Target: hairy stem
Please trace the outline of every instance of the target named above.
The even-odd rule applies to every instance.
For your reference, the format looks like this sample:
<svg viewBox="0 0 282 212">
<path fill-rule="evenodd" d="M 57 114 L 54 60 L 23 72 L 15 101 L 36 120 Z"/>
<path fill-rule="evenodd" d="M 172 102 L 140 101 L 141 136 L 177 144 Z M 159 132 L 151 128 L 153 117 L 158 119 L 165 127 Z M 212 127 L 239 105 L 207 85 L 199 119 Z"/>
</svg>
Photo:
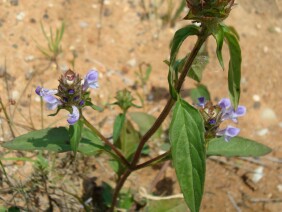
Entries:
<svg viewBox="0 0 282 212">
<path fill-rule="evenodd" d="M 171 96 L 170 98 L 165 106 L 163 110 L 155 122 L 147 132 L 141 139 L 133 158 L 129 168 L 127 169 L 120 179 L 115 189 L 115 190 L 110 211 L 113 212 L 116 204 L 119 193 L 124 184 L 126 180 L 132 172 L 137 166 L 136 166 L 139 160 L 143 148 L 146 143 L 157 130 L 163 122 L 169 113 L 173 106 L 175 102 L 175 101 Z M 204 43 L 206 40 L 208 36 L 205 29 L 203 29 L 202 34 L 199 35 L 196 43 L 190 55 L 186 61 L 184 65 L 180 76 L 176 85 L 176 89 L 179 94 L 181 88 L 190 69 L 201 47 Z M 140 164 L 141 168 L 143 168 L 143 164 Z M 146 163 L 144 167 L 150 164 Z"/>
<path fill-rule="evenodd" d="M 84 116 L 83 117 L 84 122 L 89 129 L 96 133 L 96 135 L 100 137 L 104 143 L 110 147 L 116 154 L 124 165 L 129 168 L 130 168 L 130 164 L 120 151 L 110 142 L 109 143 L 108 139 L 103 136 Z"/>
</svg>

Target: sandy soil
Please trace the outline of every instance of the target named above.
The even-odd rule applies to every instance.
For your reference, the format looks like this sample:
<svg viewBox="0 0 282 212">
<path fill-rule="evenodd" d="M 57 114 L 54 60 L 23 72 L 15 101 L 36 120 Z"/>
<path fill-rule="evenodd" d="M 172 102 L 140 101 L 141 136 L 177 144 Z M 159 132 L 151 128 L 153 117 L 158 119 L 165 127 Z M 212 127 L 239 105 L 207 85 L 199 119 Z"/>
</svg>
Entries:
<svg viewBox="0 0 282 212">
<path fill-rule="evenodd" d="M 41 84 L 48 88 L 56 88 L 57 79 L 73 58 L 72 51 L 76 51 L 75 70 L 83 75 L 91 68 L 98 68 L 100 75 L 100 88 L 91 94 L 96 104 L 103 105 L 114 101 L 115 92 L 123 87 L 131 88 L 137 80 L 135 73 L 142 62 L 152 64 L 152 73 L 147 85 L 148 91 L 153 88 L 152 100 L 146 102 L 144 109 L 156 117 L 160 112 L 168 95 L 167 79 L 167 67 L 162 61 L 169 56 L 169 42 L 176 30 L 188 23 L 179 18 L 175 27 L 163 26 L 160 18 L 152 15 L 150 19 L 142 20 L 144 12 L 138 1 L 105 1 L 102 16 L 100 14 L 101 8 L 98 0 L 75 0 L 43 1 L 19 0 L 18 5 L 9 3 L 15 1 L 1 0 L 0 5 L 0 93 L 4 104 L 12 97 L 17 103 L 8 107 L 14 117 L 14 121 L 25 126 L 16 128 L 16 136 L 27 132 L 26 127 L 40 129 L 40 104 L 34 92 L 35 87 Z M 234 26 L 238 30 L 243 55 L 241 104 L 246 106 L 248 110 L 247 115 L 240 120 L 241 135 L 268 145 L 273 149 L 272 153 L 253 162 L 240 159 L 215 158 L 208 160 L 205 193 L 201 211 L 236 211 L 235 205 L 243 211 L 282 211 L 282 172 L 281 168 L 282 148 L 281 136 L 282 130 L 282 101 L 281 84 L 282 74 L 281 70 L 282 16 L 282 3 L 274 0 L 258 0 L 254 1 L 238 0 L 238 4 L 234 9 L 226 23 Z M 210 39 L 208 45 L 210 60 L 203 78 L 203 83 L 208 86 L 214 100 L 227 96 L 227 71 L 222 71 L 216 59 L 214 39 Z M 58 56 L 58 70 L 53 63 L 47 70 L 48 63 L 38 49 L 36 42 L 42 46 L 46 46 L 46 42 L 40 28 L 41 21 L 46 29 L 59 27 L 64 19 L 66 27 L 62 43 L 63 52 Z M 116 107 L 111 107 L 102 113 L 94 113 L 89 110 L 87 114 L 93 123 L 101 123 L 105 121 L 101 132 L 110 137 L 114 117 L 119 111 Z M 147 189 L 159 171 L 155 169 L 148 168 L 132 175 L 127 185 L 132 185 L 136 190 L 141 185 Z M 32 168 L 24 163 L 5 162 L 9 175 L 17 174 L 23 179 L 28 178 Z M 167 181 L 160 185 L 168 189 L 172 187 L 170 194 L 179 193 L 173 169 L 169 166 L 162 175 Z M 60 113 L 60 119 L 46 116 L 50 112 L 44 110 L 44 126 L 57 121 L 54 125 L 66 125 L 65 117 L 67 113 Z M 1 141 L 11 140 L 11 134 L 1 112 Z M 263 178 L 257 183 L 251 182 L 252 172 L 261 165 L 263 169 Z M 101 165 L 97 164 L 98 159 L 90 159 L 89 163 L 98 168 L 92 176 L 105 177 Z M 193 38 L 185 42 L 183 49 L 191 50 L 195 42 Z M 191 80 L 186 80 L 185 89 L 194 87 L 195 83 Z M 0 147 L 1 157 L 6 157 L 12 154 Z M 6 205 L 10 197 L 4 194 L 0 204 Z M 81 181 L 77 181 L 76 191 L 81 194 Z M 224 57 L 227 65 L 228 49 L 224 46 Z M 160 15 L 165 13 L 166 9 L 165 5 L 159 9 Z M 94 170 L 90 168 L 85 175 L 91 176 Z M 33 72 L 41 72 L 41 74 L 31 79 Z M 7 78 L 3 71 L 6 63 Z M 167 129 L 169 121 L 162 128 Z M 20 171 L 27 169 L 26 173 Z M 0 184 L 3 177 L 0 176 Z"/>
</svg>

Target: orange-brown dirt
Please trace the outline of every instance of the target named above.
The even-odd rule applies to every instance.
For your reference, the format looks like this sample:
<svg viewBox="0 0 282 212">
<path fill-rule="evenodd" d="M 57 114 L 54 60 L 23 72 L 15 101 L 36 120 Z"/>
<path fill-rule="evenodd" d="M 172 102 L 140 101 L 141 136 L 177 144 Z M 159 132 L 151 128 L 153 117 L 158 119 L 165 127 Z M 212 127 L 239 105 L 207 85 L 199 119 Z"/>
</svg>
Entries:
<svg viewBox="0 0 282 212">
<path fill-rule="evenodd" d="M 15 125 L 15 134 L 20 135 L 27 132 L 30 128 L 41 129 L 40 103 L 34 91 L 37 85 L 55 89 L 57 80 L 65 67 L 71 67 L 72 51 L 76 51 L 75 70 L 83 76 L 91 68 L 96 68 L 100 75 L 99 82 L 100 88 L 93 91 L 91 95 L 95 103 L 102 106 L 114 101 L 115 91 L 124 88 L 131 89 L 137 79 L 135 73 L 142 62 L 152 64 L 152 72 L 147 87 L 148 94 L 154 91 L 150 101 L 145 101 L 145 107 L 136 111 L 146 111 L 155 116 L 160 113 L 168 97 L 167 68 L 163 61 L 169 56 L 169 43 L 175 31 L 189 22 L 180 19 L 186 14 L 181 14 L 174 27 L 162 24 L 160 16 L 167 11 L 166 4 L 161 7 L 156 17 L 149 8 L 150 18 L 142 20 L 144 12 L 139 1 L 122 0 L 118 1 L 106 0 L 100 17 L 101 8 L 98 0 L 53 0 L 43 1 L 19 0 L 17 5 L 10 4 L 15 1 L 1 0 L 0 5 L 0 75 L 1 79 L 0 96 L 6 106 L 10 97 L 17 103 L 6 108 L 12 114 Z M 281 86 L 282 74 L 281 70 L 282 16 L 282 4 L 278 0 L 258 1 L 238 0 L 226 23 L 235 27 L 239 33 L 243 59 L 242 68 L 242 90 L 240 104 L 247 106 L 247 115 L 239 119 L 240 135 L 261 142 L 274 150 L 268 155 L 255 160 L 256 163 L 238 158 L 230 159 L 215 157 L 208 159 L 205 190 L 201 211 L 282 211 L 282 144 L 281 140 L 282 128 L 282 99 Z M 103 158 L 83 158 L 79 156 L 78 168 L 62 168 L 57 171 L 64 180 L 64 189 L 82 196 L 82 180 L 93 176 L 112 184 L 113 174 Z M 214 100 L 228 95 L 227 86 L 227 71 L 222 71 L 215 54 L 215 39 L 210 38 L 208 44 L 210 61 L 204 73 L 203 82 L 209 89 Z M 66 27 L 62 43 L 62 52 L 58 58 L 58 67 L 54 63 L 47 69 L 48 63 L 37 47 L 37 43 L 45 48 L 47 44 L 40 28 L 40 21 L 48 33 L 50 27 L 54 29 L 59 27 L 64 19 Z M 25 184 L 31 176 L 33 171 L 31 163 L 2 160 L 7 173 L 14 185 Z M 93 124 L 97 123 L 106 137 L 111 136 L 111 129 L 115 116 L 120 112 L 118 108 L 110 106 L 102 113 L 87 110 L 87 115 Z M 137 190 L 141 187 L 148 189 L 160 169 L 147 168 L 133 174 L 125 185 Z M 173 168 L 169 166 L 164 172 L 160 180 L 166 178 L 153 190 L 160 195 L 164 193 L 170 195 L 180 193 Z M 16 192 L 5 192 L 9 187 L 3 172 L 0 172 L 0 206 L 18 205 L 25 207 L 26 201 L 22 195 L 12 196 Z M 66 125 L 67 112 L 62 112 L 56 117 L 47 117 L 50 111 L 44 110 L 44 126 L 53 125 Z M 1 143 L 12 138 L 2 110 L 0 114 L 1 118 Z M 263 176 L 258 183 L 251 182 L 253 172 L 260 166 L 264 167 Z M 0 158 L 21 157 L 21 153 L 12 152 L 0 147 Z M 183 45 L 181 54 L 191 50 L 195 42 L 195 38 L 189 38 Z M 42 209 L 48 207 L 45 195 L 38 193 Z M 195 82 L 187 78 L 184 86 L 185 90 L 195 86 Z M 158 154 L 158 143 L 149 144 L 152 148 L 151 156 Z M 224 57 L 226 67 L 228 63 L 228 48 L 224 46 Z M 56 160 L 68 161 L 67 154 L 60 154 Z M 141 88 L 131 91 L 137 98 L 137 91 L 143 96 Z M 167 130 L 170 120 L 166 120 L 162 127 Z M 63 199 L 65 195 L 58 191 L 56 195 Z M 22 153 L 26 156 L 32 156 L 32 153 Z M 41 72 L 33 78 L 32 73 Z"/>
</svg>

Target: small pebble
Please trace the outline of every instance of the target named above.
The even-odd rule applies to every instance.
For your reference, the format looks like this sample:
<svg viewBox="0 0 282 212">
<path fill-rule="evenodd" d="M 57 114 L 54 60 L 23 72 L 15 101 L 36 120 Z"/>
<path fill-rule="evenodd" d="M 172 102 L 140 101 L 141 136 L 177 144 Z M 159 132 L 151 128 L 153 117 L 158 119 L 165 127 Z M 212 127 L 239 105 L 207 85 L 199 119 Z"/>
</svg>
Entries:
<svg viewBox="0 0 282 212">
<path fill-rule="evenodd" d="M 257 183 L 261 180 L 264 175 L 263 170 L 265 169 L 261 166 L 257 168 L 256 168 L 252 177 L 252 181 L 255 183 Z"/>
<path fill-rule="evenodd" d="M 278 184 L 280 185 L 277 185 L 277 188 L 279 192 L 282 192 L 282 184 Z"/>
<path fill-rule="evenodd" d="M 40 98 L 37 94 L 34 99 L 36 102 L 40 102 Z"/>
<path fill-rule="evenodd" d="M 275 27 L 273 28 L 274 32 L 279 33 L 281 33 L 282 32 L 280 27 Z"/>
<path fill-rule="evenodd" d="M 18 21 L 22 21 L 24 19 L 25 15 L 25 13 L 23 12 L 21 12 L 17 14 L 16 18 Z"/>
<path fill-rule="evenodd" d="M 20 94 L 19 92 L 15 90 L 16 91 L 12 91 L 11 97 L 13 98 L 11 99 L 17 100 L 19 98 Z"/>
<path fill-rule="evenodd" d="M 257 135 L 260 136 L 264 136 L 268 134 L 269 132 L 270 131 L 266 128 L 265 128 L 263 129 L 262 129 L 258 131 L 257 130 Z"/>
<path fill-rule="evenodd" d="M 260 24 L 256 24 L 256 28 L 259 29 L 261 29 L 262 26 Z"/>
<path fill-rule="evenodd" d="M 33 61 L 35 57 L 33 55 L 29 55 L 27 56 L 26 56 L 24 60 L 27 62 Z"/>
<path fill-rule="evenodd" d="M 269 121 L 274 122 L 277 120 L 277 117 L 275 113 L 272 109 L 268 108 L 265 108 L 261 113 L 260 117 L 265 121 Z"/>
<path fill-rule="evenodd" d="M 264 53 L 268 53 L 269 52 L 269 48 L 266 46 L 264 46 L 263 51 Z"/>
<path fill-rule="evenodd" d="M 89 25 L 87 22 L 83 21 L 82 20 L 79 24 L 80 27 L 83 28 L 87 28 Z"/>
<path fill-rule="evenodd" d="M 260 96 L 256 94 L 254 95 L 252 96 L 254 97 L 252 97 L 254 101 L 259 102 L 260 100 Z"/>
<path fill-rule="evenodd" d="M 134 58 L 133 58 L 128 61 L 127 62 L 128 65 L 132 67 L 135 67 L 137 63 L 137 60 Z"/>
</svg>

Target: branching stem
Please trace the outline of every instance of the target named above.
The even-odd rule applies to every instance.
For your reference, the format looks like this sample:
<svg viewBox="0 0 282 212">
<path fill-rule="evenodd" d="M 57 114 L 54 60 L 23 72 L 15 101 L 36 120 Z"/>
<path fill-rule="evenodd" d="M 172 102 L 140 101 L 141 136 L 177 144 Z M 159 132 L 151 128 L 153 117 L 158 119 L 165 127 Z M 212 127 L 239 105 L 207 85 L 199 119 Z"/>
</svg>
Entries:
<svg viewBox="0 0 282 212">
<path fill-rule="evenodd" d="M 128 168 L 130 168 L 131 167 L 129 162 L 128 161 L 120 151 L 109 141 L 108 140 L 108 139 L 103 136 L 84 116 L 83 117 L 84 122 L 88 128 L 94 132 L 95 132 L 96 135 L 100 137 L 102 141 L 112 149 L 120 159 L 123 164 L 124 165 Z"/>
<path fill-rule="evenodd" d="M 138 166 L 137 164 L 140 158 L 141 154 L 143 148 L 146 143 L 157 130 L 163 122 L 168 115 L 173 106 L 175 102 L 175 101 L 171 96 L 170 98 L 165 106 L 163 110 L 155 122 L 147 132 L 141 139 L 138 147 L 135 153 L 131 163 L 129 169 L 127 169 L 120 179 L 116 186 L 112 202 L 112 205 L 110 211 L 113 212 L 116 204 L 117 203 L 118 195 L 126 180 L 134 169 L 139 169 L 140 165 L 142 168 L 149 165 L 151 163 L 146 162 L 145 164 L 141 164 Z M 176 91 L 179 93 L 187 75 L 192 66 L 193 62 L 197 55 L 202 45 L 203 45 L 207 38 L 209 34 L 205 33 L 208 31 L 204 28 L 201 33 L 198 37 L 197 41 L 191 53 L 187 59 L 183 67 L 181 74 L 175 87 L 176 87 Z M 154 160 L 150 162 L 154 162 L 156 160 Z"/>
</svg>

